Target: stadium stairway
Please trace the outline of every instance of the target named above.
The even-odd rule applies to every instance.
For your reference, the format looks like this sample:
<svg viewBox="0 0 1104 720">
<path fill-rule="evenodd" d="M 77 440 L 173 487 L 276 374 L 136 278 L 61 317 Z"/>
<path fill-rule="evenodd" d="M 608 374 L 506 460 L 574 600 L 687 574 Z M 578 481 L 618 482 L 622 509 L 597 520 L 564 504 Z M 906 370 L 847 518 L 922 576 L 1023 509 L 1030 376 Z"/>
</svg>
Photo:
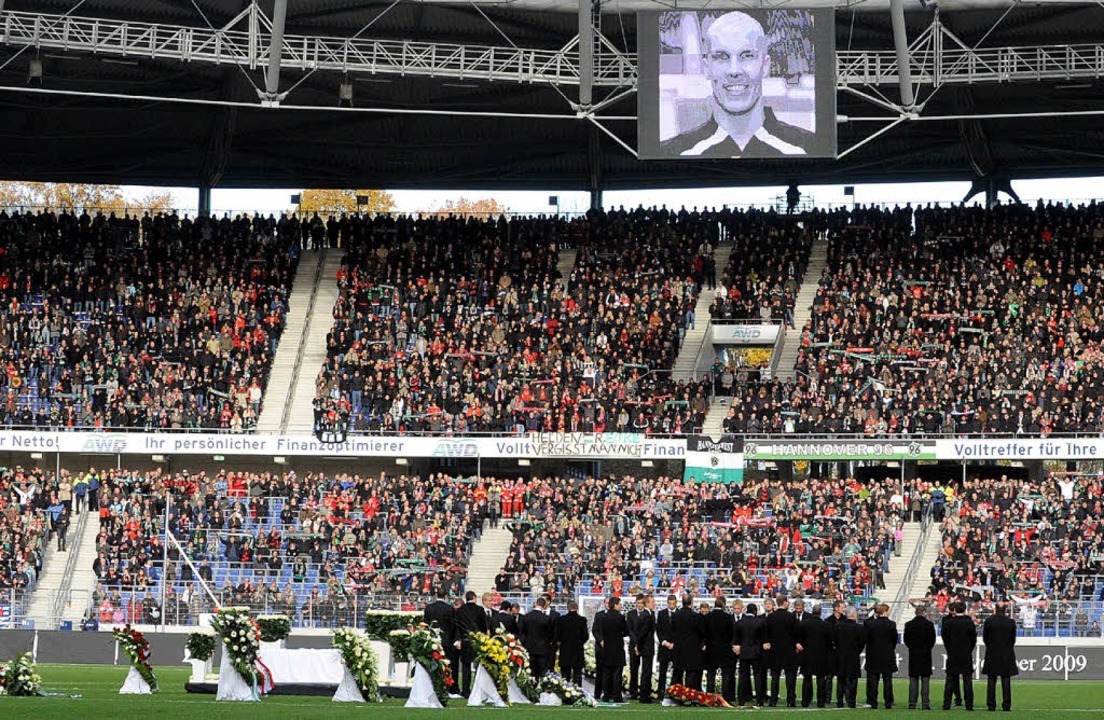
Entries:
<svg viewBox="0 0 1104 720">
<path fill-rule="evenodd" d="M 907 573 L 910 564 L 916 553 L 923 550 L 918 544 L 922 534 L 922 527 L 921 523 L 906 522 L 903 527 L 902 551 L 900 556 L 891 554 L 888 571 L 885 575 L 886 589 L 878 590 L 874 593 L 882 602 L 892 603 L 896 598 Z"/>
<path fill-rule="evenodd" d="M 70 620 L 77 627 L 82 619 L 92 593 L 95 589 L 97 579 L 92 567 L 96 557 L 96 539 L 100 529 L 99 514 L 89 512 L 81 536 L 69 536 L 67 552 L 57 552 L 56 540 L 52 538 L 43 563 L 43 569 L 27 610 L 27 617 L 33 621 L 36 629 L 57 629 L 56 622 Z M 71 553 L 76 553 L 72 577 L 69 582 L 70 597 L 75 600 L 64 605 L 60 618 L 52 618 L 55 599 L 65 583 L 65 574 L 67 562 Z M 75 518 L 72 527 L 77 527 Z"/>
<path fill-rule="evenodd" d="M 471 590 L 479 594 L 495 589 L 495 577 L 500 569 L 505 565 L 513 538 L 511 531 L 501 526 L 497 528 L 491 528 L 486 522 L 480 538 L 474 545 L 469 561 L 465 590 Z"/>
<path fill-rule="evenodd" d="M 922 553 L 920 558 L 919 565 L 908 593 L 908 598 L 921 598 L 926 596 L 928 588 L 931 583 L 931 570 L 937 560 L 942 547 L 942 532 L 940 524 L 934 524 L 929 533 L 927 541 L 923 547 L 917 549 L 917 553 Z M 910 619 L 911 615 L 901 614 L 894 618 L 899 624 Z M 898 612 L 903 613 L 905 608 L 897 608 Z"/>
<path fill-rule="evenodd" d="M 303 252 L 294 281 L 287 314 L 287 323 L 277 348 L 269 378 L 268 387 L 257 426 L 258 432 L 276 434 L 281 431 L 283 418 L 288 403 L 302 340 L 306 329 L 309 309 L 316 290 L 324 257 L 322 253 Z"/>
<path fill-rule="evenodd" d="M 571 278 L 572 273 L 576 263 L 578 251 L 574 249 L 561 250 L 558 254 L 557 270 L 560 272 L 563 284 L 567 287 Z"/>
<path fill-rule="evenodd" d="M 792 379 L 800 345 L 801 332 L 805 325 L 811 318 L 811 308 L 816 297 L 821 277 L 828 264 L 828 238 L 826 233 L 820 235 L 813 243 L 806 272 L 795 301 L 794 316 L 794 328 L 786 330 L 783 348 L 780 354 L 774 375 L 784 380 Z"/>
<path fill-rule="evenodd" d="M 292 434 L 308 434 L 313 432 L 315 387 L 317 376 L 326 359 L 327 351 L 327 337 L 333 326 L 333 311 L 338 295 L 337 274 L 341 266 L 342 254 L 339 250 L 330 250 L 323 253 L 321 275 L 315 291 L 314 304 L 304 330 L 304 338 L 295 376 L 289 380 L 293 388 L 291 395 L 291 409 L 282 432 Z"/>
<path fill-rule="evenodd" d="M 700 374 L 705 368 L 696 367 L 703 344 L 710 342 L 709 322 L 710 316 L 710 307 L 714 298 L 714 291 L 703 288 L 699 294 L 695 310 L 695 327 L 686 331 L 681 349 L 674 366 L 673 375 L 675 380 L 689 381 Z M 732 250 L 732 244 L 718 245 L 714 252 L 718 276 L 722 275 L 725 267 L 727 267 Z M 711 364 L 714 358 L 711 347 L 702 359 L 703 363 Z"/>
</svg>

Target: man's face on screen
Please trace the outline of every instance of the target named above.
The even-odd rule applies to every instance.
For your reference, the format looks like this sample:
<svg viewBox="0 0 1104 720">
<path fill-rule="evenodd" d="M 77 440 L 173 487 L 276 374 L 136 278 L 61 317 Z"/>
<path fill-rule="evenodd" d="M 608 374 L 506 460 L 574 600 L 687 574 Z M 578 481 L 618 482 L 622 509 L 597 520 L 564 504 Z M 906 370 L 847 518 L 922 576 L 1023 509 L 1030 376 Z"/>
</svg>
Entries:
<svg viewBox="0 0 1104 720">
<path fill-rule="evenodd" d="M 713 23 L 706 33 L 705 56 L 706 75 L 711 81 L 713 95 L 718 105 L 729 113 L 740 114 L 748 112 L 760 102 L 762 95 L 762 81 L 768 67 L 765 36 L 761 26 L 748 16 L 737 12 L 723 16 Z"/>
</svg>

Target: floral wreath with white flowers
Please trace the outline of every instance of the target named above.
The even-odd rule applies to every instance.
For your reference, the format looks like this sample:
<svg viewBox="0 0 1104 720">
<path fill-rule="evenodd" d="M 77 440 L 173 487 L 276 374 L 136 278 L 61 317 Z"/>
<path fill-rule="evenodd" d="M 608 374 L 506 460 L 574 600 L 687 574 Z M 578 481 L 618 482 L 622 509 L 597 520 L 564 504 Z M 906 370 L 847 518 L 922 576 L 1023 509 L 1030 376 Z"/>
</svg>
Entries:
<svg viewBox="0 0 1104 720">
<path fill-rule="evenodd" d="M 352 628 L 345 627 L 334 631 L 333 646 L 341 652 L 343 662 L 356 682 L 364 699 L 371 702 L 382 702 L 378 679 L 378 657 L 367 636 Z"/>
<path fill-rule="evenodd" d="M 232 666 L 252 688 L 255 696 L 263 695 L 273 687 L 271 672 L 259 659 L 260 628 L 251 616 L 247 607 L 224 607 L 218 609 L 211 621 L 211 627 L 222 639 L 225 652 Z"/>
</svg>

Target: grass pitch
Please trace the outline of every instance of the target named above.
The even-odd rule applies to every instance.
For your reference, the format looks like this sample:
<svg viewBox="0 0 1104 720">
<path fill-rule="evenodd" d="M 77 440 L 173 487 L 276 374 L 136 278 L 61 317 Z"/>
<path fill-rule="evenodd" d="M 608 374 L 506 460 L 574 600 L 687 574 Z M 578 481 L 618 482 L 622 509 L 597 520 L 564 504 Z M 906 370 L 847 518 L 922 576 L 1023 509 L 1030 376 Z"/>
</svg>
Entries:
<svg viewBox="0 0 1104 720">
<path fill-rule="evenodd" d="M 324 698 L 275 696 L 258 703 L 216 703 L 212 695 L 187 694 L 183 688 L 190 671 L 182 667 L 156 667 L 161 690 L 153 696 L 121 696 L 117 694 L 127 673 L 127 666 L 63 665 L 39 665 L 44 691 L 51 695 L 44 698 L 0 698 L 0 718 L 55 718 L 69 720 L 127 719 L 256 720 L 327 717 L 348 718 L 369 716 L 394 718 L 435 716 L 433 711 L 404 709 L 401 701 L 389 701 L 381 705 L 334 703 Z M 550 720 L 589 713 L 611 713 L 640 720 L 656 717 L 668 719 L 735 714 L 763 714 L 777 718 L 805 715 L 817 720 L 841 720 L 861 714 L 886 720 L 924 720 L 949 717 L 964 720 L 972 715 L 959 708 L 950 711 L 912 712 L 899 705 L 892 710 L 783 709 L 737 710 L 645 706 L 632 703 L 615 708 L 583 709 L 516 706 L 510 709 L 465 708 L 460 700 L 440 713 L 454 720 L 509 716 L 518 720 Z M 1086 720 L 1104 717 L 1104 682 L 1084 681 L 1013 681 L 1013 712 L 994 714 L 995 720 L 1065 720 Z M 985 713 L 985 682 L 975 684 L 976 712 Z M 898 702 L 907 701 L 907 680 L 896 679 L 894 687 Z M 942 683 L 932 683 L 932 697 L 938 707 L 942 697 Z M 859 687 L 860 703 L 865 691 L 864 681 Z"/>
</svg>

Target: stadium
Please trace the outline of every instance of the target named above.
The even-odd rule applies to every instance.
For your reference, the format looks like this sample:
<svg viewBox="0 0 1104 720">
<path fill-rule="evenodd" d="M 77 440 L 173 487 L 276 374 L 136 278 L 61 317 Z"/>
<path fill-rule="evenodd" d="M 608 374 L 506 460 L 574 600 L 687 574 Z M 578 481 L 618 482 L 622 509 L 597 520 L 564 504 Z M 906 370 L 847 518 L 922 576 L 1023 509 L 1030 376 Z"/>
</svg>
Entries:
<svg viewBox="0 0 1104 720">
<path fill-rule="evenodd" d="M 1090 199 L 1104 187 L 1104 7 L 1087 1 L 933 0 L 0 0 L 0 706 L 25 717 L 340 715 L 367 711 L 405 717 L 416 707 L 475 717 L 493 705 L 524 718 L 598 709 L 647 716 L 733 711 L 841 715 L 864 705 L 882 712 L 996 710 L 1073 719 L 1104 709 L 1104 205 Z M 550 201 L 536 212 L 452 203 L 424 212 L 396 208 L 388 192 L 537 192 Z M 278 190 L 291 200 L 275 211 L 220 211 L 217 198 Z M 918 201 L 934 181 L 970 189 L 953 203 Z M 895 182 L 900 203 L 861 204 L 855 192 Z M 1037 180 L 1063 181 L 1063 195 L 1021 200 L 1022 188 Z M 768 205 L 728 201 L 743 189 L 772 194 Z M 829 187 L 845 188 L 846 203 L 817 203 Z M 680 191 L 702 200 L 685 208 L 664 201 Z M 133 203 L 120 186 L 160 189 Z M 578 210 L 560 210 L 566 194 L 586 199 Z"/>
</svg>

